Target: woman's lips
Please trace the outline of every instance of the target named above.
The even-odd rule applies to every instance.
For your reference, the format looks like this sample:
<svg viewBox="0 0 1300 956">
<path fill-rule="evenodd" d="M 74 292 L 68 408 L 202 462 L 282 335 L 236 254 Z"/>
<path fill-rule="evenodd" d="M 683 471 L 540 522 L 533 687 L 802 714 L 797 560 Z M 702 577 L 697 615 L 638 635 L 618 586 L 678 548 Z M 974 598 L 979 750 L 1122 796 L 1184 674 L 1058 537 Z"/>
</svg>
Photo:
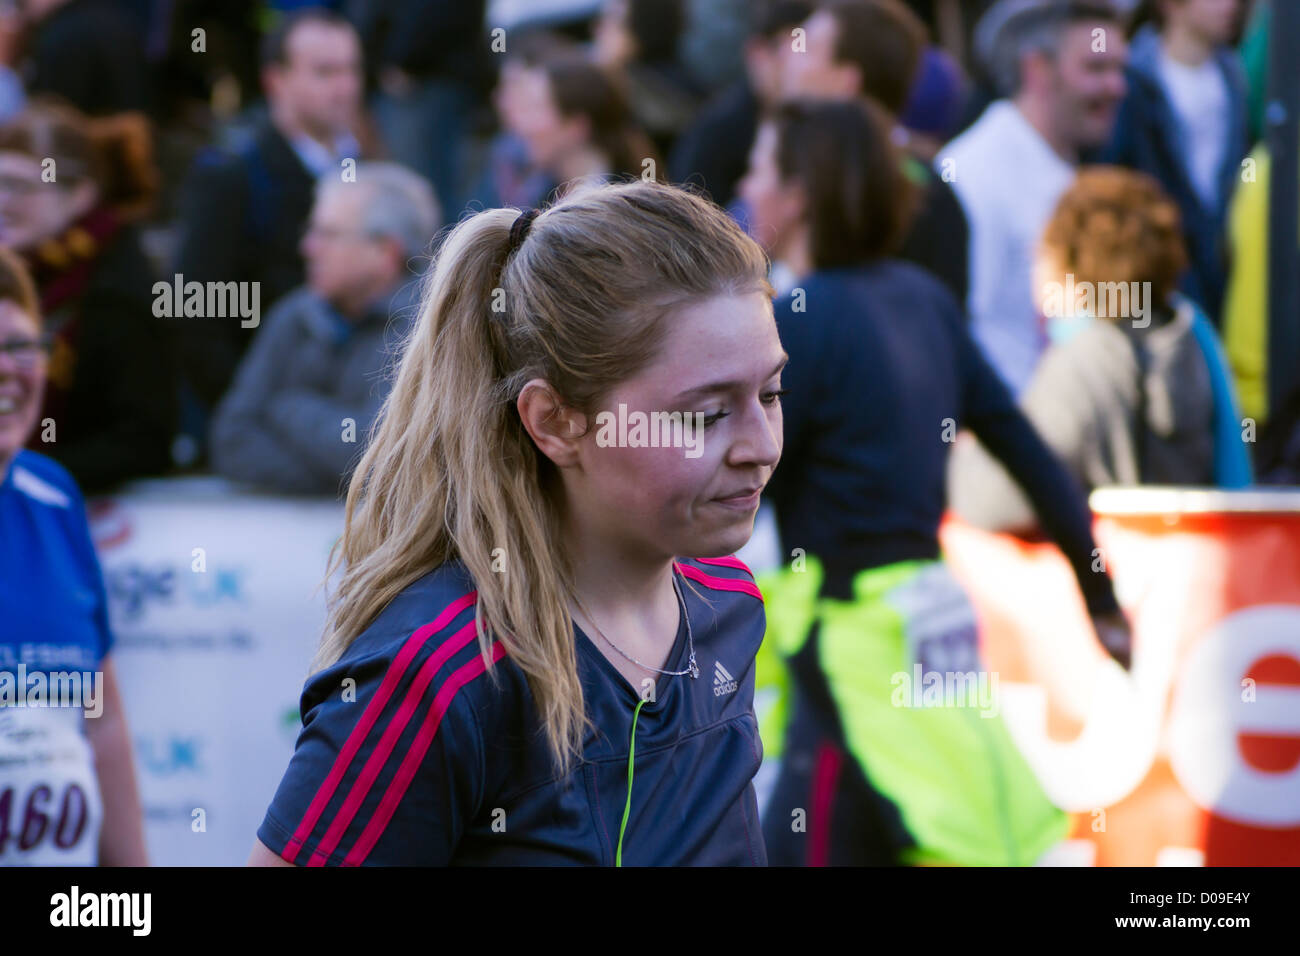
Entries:
<svg viewBox="0 0 1300 956">
<path fill-rule="evenodd" d="M 745 493 L 741 493 L 735 496 L 724 498 L 715 498 L 714 502 L 725 507 L 741 511 L 751 510 L 758 505 L 761 495 L 762 488 L 757 488 Z"/>
</svg>

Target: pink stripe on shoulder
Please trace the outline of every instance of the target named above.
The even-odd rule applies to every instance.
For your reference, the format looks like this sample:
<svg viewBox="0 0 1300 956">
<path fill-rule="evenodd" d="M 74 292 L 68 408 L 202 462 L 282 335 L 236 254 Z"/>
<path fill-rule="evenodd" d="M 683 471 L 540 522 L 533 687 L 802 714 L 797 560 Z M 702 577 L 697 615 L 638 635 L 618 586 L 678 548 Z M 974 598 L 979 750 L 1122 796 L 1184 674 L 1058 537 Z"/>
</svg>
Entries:
<svg viewBox="0 0 1300 956">
<path fill-rule="evenodd" d="M 675 563 L 676 568 L 686 577 L 715 590 L 728 591 L 744 593 L 763 601 L 763 597 L 757 586 L 750 581 L 739 580 L 712 576 L 692 566 Z"/>
<path fill-rule="evenodd" d="M 318 789 L 306 813 L 281 855 L 289 862 L 293 863 L 328 805 L 356 755 L 383 711 L 416 654 L 427 641 L 467 608 L 472 607 L 477 597 L 477 591 L 471 591 L 449 605 L 431 622 L 419 628 L 410 636 L 386 671 L 384 678 L 335 760 L 328 775 Z M 449 657 L 457 648 L 447 649 L 445 657 Z"/>
<path fill-rule="evenodd" d="M 407 753 L 373 815 L 352 849 L 347 853 L 343 866 L 359 866 L 372 850 L 395 812 L 435 737 L 443 717 L 461 688 L 485 672 L 486 664 L 481 654 L 456 670 L 439 689 L 411 748 Z M 500 641 L 493 641 L 491 656 L 494 664 L 507 654 Z"/>
<path fill-rule="evenodd" d="M 694 558 L 693 560 L 706 564 L 730 568 L 743 571 L 748 574 L 753 578 L 754 574 L 748 566 L 733 555 L 719 558 Z"/>
</svg>

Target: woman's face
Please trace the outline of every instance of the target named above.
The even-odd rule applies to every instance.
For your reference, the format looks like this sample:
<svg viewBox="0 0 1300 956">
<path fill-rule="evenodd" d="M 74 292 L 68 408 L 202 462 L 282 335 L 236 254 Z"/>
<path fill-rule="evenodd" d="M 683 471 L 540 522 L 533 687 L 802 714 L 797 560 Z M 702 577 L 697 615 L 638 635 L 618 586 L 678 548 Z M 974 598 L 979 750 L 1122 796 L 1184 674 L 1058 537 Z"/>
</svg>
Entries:
<svg viewBox="0 0 1300 956">
<path fill-rule="evenodd" d="M 515 111 L 515 130 L 525 143 L 533 163 L 540 168 L 553 171 L 563 156 L 584 144 L 589 136 L 588 123 L 583 117 L 562 117 L 554 100 L 549 79 L 544 69 L 528 69 L 518 77 L 512 94 Z"/>
<path fill-rule="evenodd" d="M 1239 0 L 1186 0 L 1181 5 L 1181 11 L 1175 11 L 1192 29 L 1195 33 L 1214 44 L 1226 44 L 1231 42 L 1238 25 L 1240 17 Z"/>
<path fill-rule="evenodd" d="M 769 252 L 775 258 L 779 258 L 804 217 L 805 203 L 802 190 L 795 182 L 783 182 L 777 162 L 777 131 L 773 124 L 765 122 L 761 125 L 750 154 L 748 171 L 739 185 L 739 192 L 748 207 L 751 233 Z"/>
<path fill-rule="evenodd" d="M 60 181 L 47 182 L 42 180 L 43 166 L 35 159 L 20 153 L 0 152 L 0 244 L 19 250 L 30 249 L 42 241 L 57 234 L 79 215 L 84 199 L 82 186 L 69 189 Z M 57 178 L 57 166 L 52 170 Z"/>
<path fill-rule="evenodd" d="M 19 346 L 0 349 L 0 471 L 4 468 L 15 454 L 24 446 L 36 424 L 43 395 L 45 376 L 45 353 L 37 347 L 40 331 L 36 321 L 12 301 L 2 301 L 0 305 L 0 345 Z"/>
<path fill-rule="evenodd" d="M 520 60 L 511 60 L 503 64 L 497 86 L 493 94 L 493 102 L 503 129 L 509 133 L 517 135 L 525 111 L 521 106 L 528 106 L 521 99 L 530 69 Z"/>
<path fill-rule="evenodd" d="M 614 389 L 589 425 L 578 450 L 578 468 L 564 470 L 569 508 L 581 507 L 581 525 L 627 553 L 661 558 L 722 556 L 735 552 L 750 539 L 761 493 L 779 459 L 782 447 L 780 376 L 785 360 L 767 295 L 759 293 L 715 297 L 684 308 L 668 319 L 668 337 L 657 359 L 641 373 Z M 681 413 L 681 427 L 674 432 L 671 413 Z"/>
</svg>

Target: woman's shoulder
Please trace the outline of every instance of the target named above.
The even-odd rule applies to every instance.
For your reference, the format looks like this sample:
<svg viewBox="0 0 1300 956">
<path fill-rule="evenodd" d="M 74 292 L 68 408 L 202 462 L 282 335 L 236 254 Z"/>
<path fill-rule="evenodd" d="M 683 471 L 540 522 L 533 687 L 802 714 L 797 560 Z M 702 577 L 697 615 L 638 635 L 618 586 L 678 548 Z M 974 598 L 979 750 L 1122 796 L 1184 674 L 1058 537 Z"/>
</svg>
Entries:
<svg viewBox="0 0 1300 956">
<path fill-rule="evenodd" d="M 952 297 L 942 281 L 920 265 L 901 258 L 881 257 L 864 263 L 818 269 L 799 282 L 798 287 L 780 298 L 781 302 L 797 301 L 799 288 L 809 295 L 818 293 L 847 296 L 860 296 L 869 291 L 889 286 L 900 286 L 914 294 Z"/>
<path fill-rule="evenodd" d="M 946 308 L 962 308 L 948 286 L 936 275 L 919 263 L 895 256 L 876 259 L 861 270 L 864 282 L 872 286 L 890 285 L 899 287 L 911 295 L 936 301 Z"/>
<path fill-rule="evenodd" d="M 737 595 L 745 595 L 762 603 L 762 596 L 755 582 L 755 575 L 748 565 L 734 555 L 721 557 L 707 558 L 678 557 L 675 562 L 678 570 L 689 580 L 698 583 L 711 590 Z"/>
<path fill-rule="evenodd" d="M 846 332 L 852 329 L 842 321 L 844 309 L 851 309 L 897 325 L 897 315 L 908 314 L 910 322 L 901 325 L 919 332 L 926 327 L 920 321 L 922 317 L 941 321 L 950 327 L 964 328 L 963 307 L 942 280 L 919 264 L 899 258 L 883 257 L 859 265 L 820 270 L 812 276 L 807 284 L 809 298 L 818 297 L 832 307 L 833 326 Z"/>
<path fill-rule="evenodd" d="M 460 561 L 449 561 L 427 572 L 404 587 L 354 640 L 340 658 L 340 663 L 374 657 L 395 658 L 405 650 L 418 648 L 426 652 L 435 652 L 453 642 L 462 641 L 468 624 L 470 643 L 474 640 L 473 626 L 477 593 L 474 582 Z"/>
<path fill-rule="evenodd" d="M 52 588 L 47 597 L 63 600 L 74 590 L 89 588 L 96 591 L 101 587 L 99 561 L 94 547 L 84 498 L 74 478 L 63 465 L 51 458 L 28 449 L 21 449 L 11 463 L 8 472 L 0 475 L 0 523 L 8 517 L 14 545 L 8 567 L 0 567 L 0 580 L 36 555 L 46 569 L 57 571 L 44 582 Z"/>
<path fill-rule="evenodd" d="M 11 464 L 9 472 L 0 483 L 9 491 L 20 494 L 34 502 L 55 509 L 67 511 L 74 517 L 79 517 L 82 506 L 82 495 L 75 480 L 65 467 L 52 458 L 29 449 L 20 449 Z"/>
<path fill-rule="evenodd" d="M 794 285 L 774 300 L 774 315 L 780 330 L 783 344 L 790 338 L 796 339 L 796 347 L 802 340 L 821 345 L 831 331 L 841 327 L 844 310 L 851 307 L 862 298 L 855 288 L 862 280 L 862 270 L 854 268 L 818 269 L 800 278 Z"/>
<path fill-rule="evenodd" d="M 744 562 L 732 555 L 714 558 L 677 558 L 674 565 L 705 608 L 704 629 L 696 627 L 695 638 L 707 644 L 713 641 L 734 642 L 750 656 L 756 651 L 766 629 L 764 598 L 752 571 Z"/>
<path fill-rule="evenodd" d="M 355 640 L 340 660 L 378 655 L 392 658 L 414 641 L 427 649 L 440 649 L 459 660 L 461 656 L 453 649 L 473 645 L 476 639 L 475 614 L 477 587 L 467 568 L 459 560 L 452 560 L 428 572 L 405 587 Z M 763 599 L 752 571 L 744 562 L 732 555 L 721 557 L 678 557 L 675 562 L 678 571 L 712 602 L 761 611 Z"/>
<path fill-rule="evenodd" d="M 460 562 L 448 562 L 417 578 L 400 591 L 359 634 L 333 663 L 314 674 L 308 683 L 308 694 L 315 683 L 330 689 L 349 676 L 360 687 L 394 683 L 419 685 L 429 696 L 451 683 L 458 688 L 471 684 L 488 668 L 478 636 L 476 617 L 477 592 L 469 574 Z M 505 655 L 500 641 L 490 641 L 490 654 L 493 665 Z"/>
</svg>

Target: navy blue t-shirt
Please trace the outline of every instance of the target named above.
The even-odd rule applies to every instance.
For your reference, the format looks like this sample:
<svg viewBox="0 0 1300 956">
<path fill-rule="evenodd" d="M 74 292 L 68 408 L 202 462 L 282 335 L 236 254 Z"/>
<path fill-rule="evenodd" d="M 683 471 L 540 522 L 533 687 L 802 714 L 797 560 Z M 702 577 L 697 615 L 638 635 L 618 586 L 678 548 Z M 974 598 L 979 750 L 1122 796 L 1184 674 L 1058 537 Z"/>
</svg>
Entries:
<svg viewBox="0 0 1300 956">
<path fill-rule="evenodd" d="M 613 865 L 625 803 L 633 714 L 642 697 L 583 632 L 575 626 L 577 667 L 593 729 L 586 736 L 582 758 L 566 776 L 556 775 L 526 679 L 498 641 L 491 642 L 496 683 L 488 672 L 474 630 L 474 584 L 461 563 L 451 562 L 422 577 L 403 591 L 351 645 L 339 661 L 308 679 L 301 698 L 303 724 L 296 750 L 258 832 L 259 840 L 283 858 L 300 865 Z M 621 851 L 624 865 L 766 865 L 753 781 L 763 755 L 753 705 L 754 659 L 766 627 L 762 599 L 749 570 L 735 558 L 678 560 L 700 676 L 660 676 L 637 718 L 631 810 Z M 687 667 L 687 632 L 683 618 L 665 670 Z"/>
</svg>

